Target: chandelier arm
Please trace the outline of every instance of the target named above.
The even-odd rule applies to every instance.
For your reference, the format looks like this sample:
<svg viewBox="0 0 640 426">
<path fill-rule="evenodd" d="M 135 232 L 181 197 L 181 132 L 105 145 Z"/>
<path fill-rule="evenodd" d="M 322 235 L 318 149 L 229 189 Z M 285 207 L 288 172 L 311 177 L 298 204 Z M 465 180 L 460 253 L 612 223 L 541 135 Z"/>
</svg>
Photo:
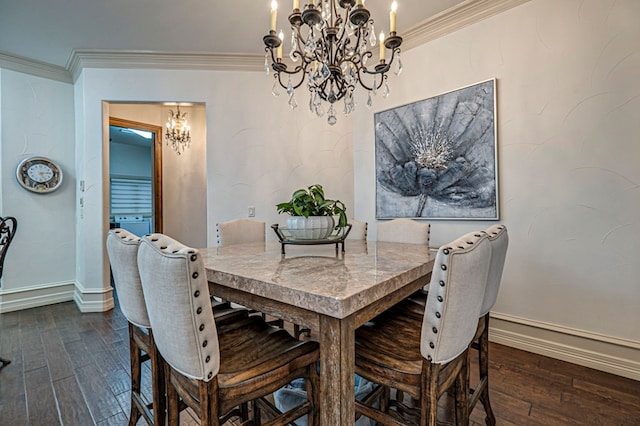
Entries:
<svg viewBox="0 0 640 426">
<path fill-rule="evenodd" d="M 363 73 L 372 75 L 379 74 L 385 74 L 389 71 L 394 60 L 396 55 L 400 55 L 400 48 L 393 48 L 392 51 L 392 55 L 388 62 L 382 62 L 376 65 L 373 71 L 372 71 L 367 68 L 363 66 L 361 70 Z M 372 52 L 366 52 L 368 57 L 372 56 Z"/>
<path fill-rule="evenodd" d="M 336 45 L 339 46 L 339 49 L 336 49 L 336 62 L 342 62 L 347 55 L 347 50 L 350 45 L 351 40 L 347 36 L 347 28 L 346 26 L 350 23 L 346 23 L 342 29 L 341 33 L 337 34 L 339 35 L 336 42 Z M 340 55 L 338 60 L 338 51 Z M 354 51 L 355 53 L 355 48 Z"/>
<path fill-rule="evenodd" d="M 282 73 L 283 73 L 290 76 L 296 74 L 296 72 L 291 72 L 284 70 L 286 71 L 278 71 L 274 73 L 274 78 L 276 78 L 281 87 L 285 89 L 288 89 L 288 80 L 285 84 L 282 80 Z M 294 90 L 300 87 L 304 81 L 305 73 L 300 74 L 300 79 L 296 84 L 292 84 L 292 87 Z M 299 68 L 301 67 L 297 67 L 295 68 Z"/>
<path fill-rule="evenodd" d="M 347 32 L 348 16 L 350 11 L 350 7 L 344 8 L 345 12 L 344 18 L 340 14 L 337 9 L 335 2 L 331 2 L 332 4 L 332 21 L 335 16 L 335 20 L 331 25 L 341 31 L 336 34 L 336 40 L 337 45 L 341 45 L 344 38 Z"/>
<path fill-rule="evenodd" d="M 291 69 L 284 63 L 283 62 L 279 62 L 272 65 L 275 72 L 279 73 L 283 73 L 289 75 L 294 75 L 299 73 L 300 71 L 304 71 L 304 69 L 302 65 L 298 65 Z M 306 73 L 306 71 L 302 73 Z"/>
<path fill-rule="evenodd" d="M 374 78 L 375 86 L 375 90 L 380 89 L 385 81 L 386 81 L 388 77 L 386 72 L 370 72 L 364 68 L 359 71 L 357 75 L 358 81 L 362 87 L 369 91 L 374 91 L 374 85 L 368 86 L 364 81 L 363 77 L 365 73 L 366 74 L 373 75 L 380 74 L 382 77 L 378 83 Z M 361 70 L 364 74 L 361 74 Z"/>
<path fill-rule="evenodd" d="M 265 46 L 265 52 L 270 55 L 271 58 L 272 68 L 274 68 L 274 70 L 276 70 L 274 66 L 273 65 L 277 63 L 276 57 L 274 54 L 274 48 L 268 47 L 270 46 Z"/>
<path fill-rule="evenodd" d="M 302 35 L 300 22 L 295 25 L 291 25 L 293 26 L 291 27 L 295 34 L 298 44 L 298 46 L 303 46 L 305 45 L 305 41 Z M 300 51 L 299 47 L 296 51 Z"/>
</svg>

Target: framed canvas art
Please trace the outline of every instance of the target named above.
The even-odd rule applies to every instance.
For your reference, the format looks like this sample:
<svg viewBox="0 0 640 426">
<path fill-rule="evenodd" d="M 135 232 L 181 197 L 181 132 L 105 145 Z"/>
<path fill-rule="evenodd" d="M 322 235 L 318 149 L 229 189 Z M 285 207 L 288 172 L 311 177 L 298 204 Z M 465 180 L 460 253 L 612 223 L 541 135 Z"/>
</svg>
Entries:
<svg viewBox="0 0 640 426">
<path fill-rule="evenodd" d="M 495 78 L 482 82 L 416 102 L 376 113 L 374 118 L 375 126 L 376 219 L 394 218 L 482 220 L 499 220 L 498 195 Z"/>
</svg>

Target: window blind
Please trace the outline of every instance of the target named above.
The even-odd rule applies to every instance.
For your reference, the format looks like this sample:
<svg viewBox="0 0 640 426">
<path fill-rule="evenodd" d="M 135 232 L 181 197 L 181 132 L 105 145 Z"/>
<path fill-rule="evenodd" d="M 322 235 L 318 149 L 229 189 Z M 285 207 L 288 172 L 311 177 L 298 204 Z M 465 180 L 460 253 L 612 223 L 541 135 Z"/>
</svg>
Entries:
<svg viewBox="0 0 640 426">
<path fill-rule="evenodd" d="M 152 184 L 151 179 L 145 178 L 116 178 L 112 177 L 110 180 L 111 184 L 111 215 L 143 215 L 150 216 L 152 213 Z"/>
</svg>

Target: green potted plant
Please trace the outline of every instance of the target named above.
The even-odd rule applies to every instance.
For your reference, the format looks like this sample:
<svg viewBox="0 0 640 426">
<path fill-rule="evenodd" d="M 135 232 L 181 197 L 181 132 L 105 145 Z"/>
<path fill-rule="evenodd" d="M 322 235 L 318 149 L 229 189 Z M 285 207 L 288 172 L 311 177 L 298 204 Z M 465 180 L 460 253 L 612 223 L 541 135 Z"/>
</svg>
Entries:
<svg viewBox="0 0 640 426">
<path fill-rule="evenodd" d="M 277 204 L 276 206 L 279 213 L 287 213 L 291 216 L 287 219 L 287 227 L 294 237 L 302 239 L 322 239 L 328 237 L 335 228 L 345 227 L 347 224 L 346 207 L 341 201 L 326 199 L 322 185 L 318 184 L 314 184 L 305 189 L 304 188 L 296 190 L 289 201 Z M 333 216 L 338 216 L 338 223 L 336 227 Z"/>
</svg>

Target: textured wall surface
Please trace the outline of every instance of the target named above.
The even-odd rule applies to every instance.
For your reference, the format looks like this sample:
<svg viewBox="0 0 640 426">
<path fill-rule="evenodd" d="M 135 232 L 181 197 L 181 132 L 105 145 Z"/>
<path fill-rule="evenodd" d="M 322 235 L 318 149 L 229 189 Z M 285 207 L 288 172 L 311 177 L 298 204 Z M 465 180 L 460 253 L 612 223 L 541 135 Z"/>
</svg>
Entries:
<svg viewBox="0 0 640 426">
<path fill-rule="evenodd" d="M 493 77 L 497 78 L 498 165 L 501 221 L 508 226 L 511 240 L 503 283 L 494 312 L 623 339 L 640 344 L 640 264 L 637 259 L 640 252 L 640 119 L 640 81 L 637 74 L 640 69 L 640 1 L 533 0 L 514 9 L 403 53 L 404 73 L 390 82 L 392 93 L 382 109 L 409 103 Z M 355 189 L 357 215 L 371 223 L 375 221 L 373 115 L 363 112 L 354 119 Z M 468 231 L 487 228 L 490 222 L 432 221 L 432 243 L 443 244 Z M 370 238 L 375 238 L 375 226 L 370 226 Z"/>
<path fill-rule="evenodd" d="M 174 177 L 171 184 L 165 183 L 165 194 L 172 203 L 169 207 L 165 199 L 165 232 L 195 246 L 216 245 L 215 224 L 220 221 L 247 216 L 248 206 L 255 206 L 256 218 L 271 224 L 285 219 L 277 214 L 275 205 L 289 198 L 294 189 L 316 183 L 323 184 L 328 196 L 342 200 L 353 212 L 353 150 L 349 119 L 340 116 L 336 126 L 329 127 L 323 119 L 317 119 L 302 107 L 292 111 L 283 97 L 272 97 L 270 80 L 263 73 L 195 71 L 87 69 L 75 86 L 78 94 L 76 113 L 82 120 L 78 121 L 79 147 L 84 159 L 81 173 L 89 189 L 85 194 L 84 220 L 79 226 L 79 240 L 85 241 L 86 249 L 78 253 L 79 261 L 85 267 L 78 280 L 90 291 L 102 291 L 108 280 L 108 266 L 103 248 L 104 238 L 108 224 L 108 211 L 104 208 L 108 195 L 103 186 L 105 172 L 102 136 L 103 116 L 102 101 L 109 100 L 108 109 L 113 103 L 126 102 L 154 103 L 170 101 L 191 102 L 204 105 L 206 109 L 206 145 L 193 142 L 190 151 L 178 157 L 168 151 L 163 154 L 165 175 Z M 305 95 L 302 91 L 298 96 L 300 105 L 306 105 Z M 161 125 L 166 117 L 166 111 L 161 113 Z M 268 231 L 267 237 L 275 240 L 275 235 Z M 199 167 L 205 159 L 206 169 Z"/>
<path fill-rule="evenodd" d="M 0 199 L 0 215 L 17 217 L 18 230 L 7 254 L 2 280 L 2 292 L 35 287 L 45 284 L 73 283 L 75 276 L 75 177 L 73 90 L 72 85 L 6 70 L 0 70 L 0 96 L 2 116 L 0 139 Z M 16 177 L 16 168 L 20 161 L 32 156 L 45 156 L 57 162 L 63 170 L 63 184 L 55 193 L 38 194 L 24 190 L 18 183 Z"/>
</svg>

